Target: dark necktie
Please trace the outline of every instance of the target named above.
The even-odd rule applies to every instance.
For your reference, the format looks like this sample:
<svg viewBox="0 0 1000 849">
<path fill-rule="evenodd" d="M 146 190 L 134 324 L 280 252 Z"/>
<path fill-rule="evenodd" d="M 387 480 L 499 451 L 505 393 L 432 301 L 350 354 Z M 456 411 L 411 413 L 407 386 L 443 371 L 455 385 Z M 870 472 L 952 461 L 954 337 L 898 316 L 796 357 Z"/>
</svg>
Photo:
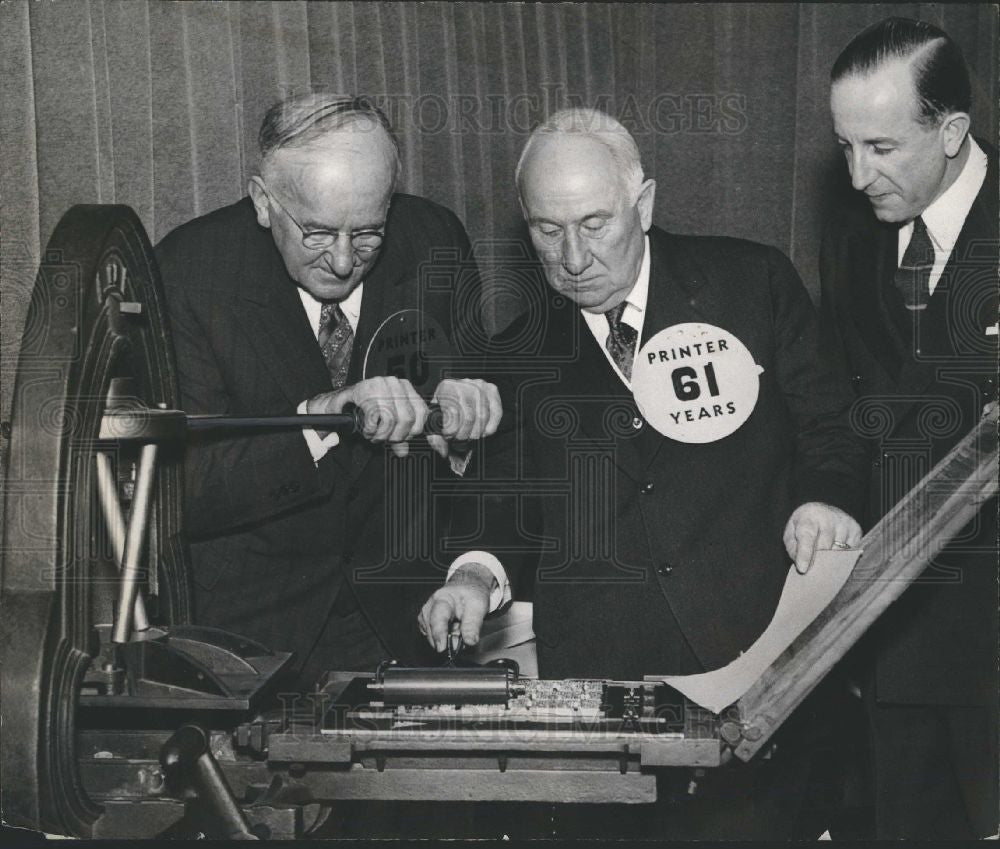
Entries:
<svg viewBox="0 0 1000 849">
<path fill-rule="evenodd" d="M 907 309 L 912 310 L 921 310 L 926 308 L 930 295 L 929 283 L 935 255 L 928 231 L 921 217 L 914 218 L 912 236 L 894 276 L 894 284 L 900 294 Z"/>
<path fill-rule="evenodd" d="M 637 338 L 636 330 L 621 320 L 627 302 L 623 301 L 619 305 L 605 313 L 609 326 L 609 332 L 606 342 L 606 348 L 621 372 L 630 380 Z"/>
<path fill-rule="evenodd" d="M 330 373 L 332 386 L 335 391 L 346 385 L 352 350 L 354 334 L 350 323 L 337 303 L 324 303 L 321 310 L 318 337 L 320 347 Z"/>
</svg>

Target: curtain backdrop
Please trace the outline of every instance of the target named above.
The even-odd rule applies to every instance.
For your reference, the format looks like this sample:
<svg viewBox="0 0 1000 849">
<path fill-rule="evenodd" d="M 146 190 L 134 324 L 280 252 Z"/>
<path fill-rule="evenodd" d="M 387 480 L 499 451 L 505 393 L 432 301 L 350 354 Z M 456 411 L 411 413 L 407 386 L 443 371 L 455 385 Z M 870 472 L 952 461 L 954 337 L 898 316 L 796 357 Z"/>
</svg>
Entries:
<svg viewBox="0 0 1000 849">
<path fill-rule="evenodd" d="M 843 45 L 863 26 L 889 14 L 918 16 L 939 24 L 960 43 L 973 73 L 973 132 L 997 139 L 997 8 L 989 5 L 665 4 L 339 3 L 180 3 L 121 0 L 8 1 L 0 5 L 0 185 L 2 248 L 0 252 L 0 416 L 7 418 L 21 327 L 40 252 L 62 213 L 73 203 L 125 203 L 136 209 L 154 242 L 179 223 L 240 198 L 257 161 L 255 134 L 266 108 L 277 99 L 310 86 L 374 96 L 389 112 L 402 142 L 403 189 L 439 201 L 457 211 L 477 245 L 489 280 L 508 241 L 523 236 L 512 184 L 513 167 L 526 135 L 539 120 L 561 105 L 596 105 L 620 117 L 638 139 L 648 176 L 657 179 L 655 222 L 677 232 L 726 234 L 774 244 L 791 256 L 815 298 L 819 234 L 826 205 L 848 182 L 835 148 L 827 106 L 829 66 Z M 512 304 L 494 300 L 490 316 L 496 327 L 510 318 Z"/>
</svg>

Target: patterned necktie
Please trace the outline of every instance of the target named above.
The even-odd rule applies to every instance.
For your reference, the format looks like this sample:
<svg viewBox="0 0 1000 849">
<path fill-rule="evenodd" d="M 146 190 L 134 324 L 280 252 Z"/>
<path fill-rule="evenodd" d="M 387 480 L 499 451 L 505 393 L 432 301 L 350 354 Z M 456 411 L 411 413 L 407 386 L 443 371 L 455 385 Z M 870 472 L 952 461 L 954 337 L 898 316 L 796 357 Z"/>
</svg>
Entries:
<svg viewBox="0 0 1000 849">
<path fill-rule="evenodd" d="M 635 329 L 621 320 L 627 302 L 623 301 L 619 305 L 605 313 L 609 326 L 609 332 L 605 345 L 613 360 L 625 377 L 630 380 L 637 338 L 637 333 Z"/>
<path fill-rule="evenodd" d="M 894 284 L 901 296 L 905 305 L 908 310 L 920 310 L 925 309 L 930 296 L 929 281 L 935 257 L 934 249 L 928 231 L 920 216 L 914 219 L 912 236 L 894 276 Z"/>
<path fill-rule="evenodd" d="M 324 303 L 321 309 L 318 338 L 321 350 L 329 371 L 333 389 L 338 390 L 346 384 L 351 357 L 354 336 L 351 324 L 337 303 Z"/>
</svg>

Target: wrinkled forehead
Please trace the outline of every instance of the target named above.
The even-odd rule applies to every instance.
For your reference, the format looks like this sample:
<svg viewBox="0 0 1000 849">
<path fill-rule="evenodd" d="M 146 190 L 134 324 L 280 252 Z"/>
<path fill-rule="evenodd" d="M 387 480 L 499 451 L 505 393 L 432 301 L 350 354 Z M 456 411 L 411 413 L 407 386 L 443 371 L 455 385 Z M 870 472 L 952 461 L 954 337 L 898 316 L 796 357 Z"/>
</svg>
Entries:
<svg viewBox="0 0 1000 849">
<path fill-rule="evenodd" d="M 530 150 L 523 167 L 522 180 L 522 199 L 529 216 L 558 212 L 561 218 L 589 214 L 593 207 L 619 212 L 626 204 L 625 179 L 618 164 L 606 146 L 589 137 L 554 134 L 540 138 Z"/>
<path fill-rule="evenodd" d="M 271 155 L 263 174 L 268 185 L 315 216 L 319 222 L 327 222 L 332 214 L 355 216 L 375 220 L 383 213 L 392 191 L 393 175 L 393 155 L 391 144 L 383 134 L 339 132 L 334 135 L 303 146 L 282 148 Z"/>
</svg>

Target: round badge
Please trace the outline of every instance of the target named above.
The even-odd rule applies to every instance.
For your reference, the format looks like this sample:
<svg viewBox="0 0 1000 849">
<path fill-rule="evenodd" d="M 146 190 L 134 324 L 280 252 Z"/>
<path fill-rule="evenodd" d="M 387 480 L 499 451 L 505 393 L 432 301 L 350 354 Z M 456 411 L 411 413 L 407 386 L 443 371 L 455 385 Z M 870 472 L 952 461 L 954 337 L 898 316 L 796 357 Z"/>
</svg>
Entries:
<svg viewBox="0 0 1000 849">
<path fill-rule="evenodd" d="M 636 358 L 631 380 L 634 397 L 642 415 L 655 429 L 668 438 L 687 443 L 705 443 L 720 440 L 735 432 L 751 416 L 759 394 L 759 375 L 763 371 L 745 345 L 729 331 L 713 325 L 701 323 L 682 323 L 660 330 L 644 345 Z"/>
<path fill-rule="evenodd" d="M 373 335 L 366 352 L 363 367 L 363 377 L 391 376 L 408 379 L 416 391 L 426 398 L 430 398 L 441 380 L 443 368 L 453 364 L 454 352 L 448 336 L 433 316 L 420 310 L 411 308 L 398 311 L 385 319 Z"/>
</svg>

